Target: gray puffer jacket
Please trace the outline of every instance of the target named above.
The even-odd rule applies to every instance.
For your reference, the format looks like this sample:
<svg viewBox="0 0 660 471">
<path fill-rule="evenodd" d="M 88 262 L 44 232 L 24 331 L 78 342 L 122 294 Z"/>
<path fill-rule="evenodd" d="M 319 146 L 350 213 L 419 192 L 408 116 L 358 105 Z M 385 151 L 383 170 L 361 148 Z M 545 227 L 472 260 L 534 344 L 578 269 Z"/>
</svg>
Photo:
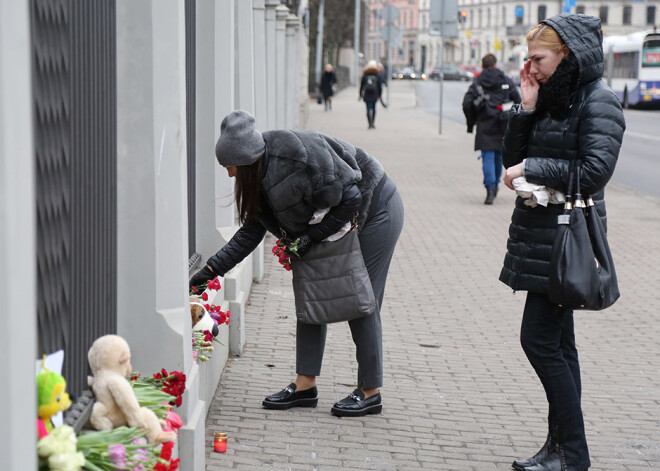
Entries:
<svg viewBox="0 0 660 471">
<path fill-rule="evenodd" d="M 278 130 L 262 133 L 266 144 L 263 166 L 261 213 L 255 218 L 248 220 L 219 252 L 210 258 L 207 263 L 212 266 L 217 274 L 223 275 L 241 261 L 255 249 L 268 231 L 279 237 L 283 236 L 280 227 L 290 239 L 306 234 L 317 242 L 332 234 L 359 212 L 358 229 L 362 229 L 367 219 L 371 203 L 386 177 L 383 167 L 374 157 L 344 141 L 314 131 Z M 332 208 L 320 224 L 308 225 L 309 221 L 317 209 Z"/>
<path fill-rule="evenodd" d="M 529 113 L 515 107 L 508 124 L 503 143 L 503 162 L 506 169 L 525 160 L 524 175 L 529 182 L 564 191 L 568 184 L 570 162 L 579 158 L 582 162 L 581 188 L 583 195 L 592 195 L 598 212 L 606 228 L 606 212 L 604 198 L 604 188 L 614 172 L 625 128 L 625 121 L 619 101 L 614 94 L 602 81 L 603 67 L 602 35 L 600 20 L 591 16 L 562 14 L 543 21 L 557 31 L 577 60 L 579 76 L 567 100 L 563 115 L 559 118 L 548 110 Z M 564 210 L 562 205 L 537 206 L 533 208 L 525 206 L 522 198 L 518 196 L 512 217 L 506 254 L 500 280 L 513 289 L 547 294 L 550 259 L 557 226 L 557 216 Z"/>
</svg>

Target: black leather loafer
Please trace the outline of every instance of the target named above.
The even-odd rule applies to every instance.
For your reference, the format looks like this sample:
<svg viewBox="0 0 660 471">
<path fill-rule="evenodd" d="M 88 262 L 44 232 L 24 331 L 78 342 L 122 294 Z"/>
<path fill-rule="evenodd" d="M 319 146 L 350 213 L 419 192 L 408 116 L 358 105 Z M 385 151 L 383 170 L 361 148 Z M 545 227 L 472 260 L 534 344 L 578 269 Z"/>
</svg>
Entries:
<svg viewBox="0 0 660 471">
<path fill-rule="evenodd" d="M 560 458 L 560 454 L 556 450 L 552 450 L 552 451 L 536 462 L 535 464 L 521 468 L 524 471 L 562 471 L 563 469 Z"/>
<path fill-rule="evenodd" d="M 294 407 L 316 407 L 318 402 L 318 392 L 316 386 L 309 389 L 297 392 L 295 383 L 291 383 L 291 384 L 279 392 L 266 397 L 262 404 L 265 409 L 284 410 Z"/>
<path fill-rule="evenodd" d="M 364 416 L 368 414 L 378 414 L 382 412 L 382 401 L 380 393 L 378 393 L 370 397 L 365 399 L 364 393 L 358 389 L 355 389 L 349 396 L 334 404 L 331 410 L 331 413 L 339 417 L 355 417 Z"/>
</svg>

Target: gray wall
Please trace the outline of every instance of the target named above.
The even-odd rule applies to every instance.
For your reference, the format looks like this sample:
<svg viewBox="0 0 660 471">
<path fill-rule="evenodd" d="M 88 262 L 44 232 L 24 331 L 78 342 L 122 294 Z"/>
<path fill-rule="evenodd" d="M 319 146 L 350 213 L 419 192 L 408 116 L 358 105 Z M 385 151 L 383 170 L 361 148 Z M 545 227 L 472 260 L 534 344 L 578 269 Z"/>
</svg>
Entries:
<svg viewBox="0 0 660 471">
<path fill-rule="evenodd" d="M 4 366 L 5 386 L 0 389 L 0 453 L 3 470 L 37 469 L 35 446 L 36 398 L 35 362 L 37 353 L 36 338 L 36 304 L 35 215 L 32 132 L 32 104 L 30 84 L 30 61 L 31 57 L 28 3 L 3 1 L 0 5 L 0 113 L 0 356 Z"/>
<path fill-rule="evenodd" d="M 244 311 L 252 283 L 263 277 L 263 246 L 221 279 L 222 289 L 210 302 L 232 311 L 231 327 L 222 326 L 219 338 L 225 347 L 216 346 L 211 361 L 197 365 L 192 361 L 188 290 L 187 138 L 196 140 L 196 246 L 204 261 L 223 246 L 238 229 L 233 198 L 233 182 L 215 161 L 214 149 L 222 118 L 236 107 L 254 112 L 260 130 L 299 127 L 308 102 L 299 78 L 306 72 L 305 35 L 299 22 L 274 0 L 196 0 L 196 126 L 194 135 L 186 135 L 185 4 L 177 0 L 117 0 L 117 333 L 129 341 L 134 369 L 149 375 L 161 368 L 183 371 L 187 376 L 187 392 L 179 412 L 185 422 L 177 441 L 182 470 L 201 471 L 205 468 L 205 418 L 229 353 L 241 355 L 246 338 Z M 0 256 L 2 317 L 0 347 L 7 371 L 7 388 L 1 388 L 3 426 L 0 441 L 3 469 L 36 469 L 35 405 L 36 315 L 34 161 L 31 108 L 29 13 L 27 2 L 0 2 L 0 146 L 2 162 L 0 170 Z M 289 86 L 274 87 L 273 76 Z M 285 104 L 278 113 L 277 104 Z"/>
</svg>

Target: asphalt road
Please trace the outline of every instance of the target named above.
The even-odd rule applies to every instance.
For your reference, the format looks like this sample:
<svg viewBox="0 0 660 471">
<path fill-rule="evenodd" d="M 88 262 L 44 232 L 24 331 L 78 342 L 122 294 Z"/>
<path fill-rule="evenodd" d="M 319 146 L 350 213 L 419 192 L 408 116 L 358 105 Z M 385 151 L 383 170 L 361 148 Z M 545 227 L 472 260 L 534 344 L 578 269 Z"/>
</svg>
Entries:
<svg viewBox="0 0 660 471">
<path fill-rule="evenodd" d="M 624 111 L 627 127 L 623 143 L 613 181 L 627 186 L 647 195 L 660 198 L 660 110 L 634 110 L 630 109 Z M 465 82 L 445 81 L 443 85 L 443 120 L 449 120 L 465 124 L 461 106 L 463 97 L 470 83 Z M 439 82 L 426 81 L 417 83 L 417 91 L 418 105 L 431 115 L 438 117 L 439 103 Z"/>
</svg>

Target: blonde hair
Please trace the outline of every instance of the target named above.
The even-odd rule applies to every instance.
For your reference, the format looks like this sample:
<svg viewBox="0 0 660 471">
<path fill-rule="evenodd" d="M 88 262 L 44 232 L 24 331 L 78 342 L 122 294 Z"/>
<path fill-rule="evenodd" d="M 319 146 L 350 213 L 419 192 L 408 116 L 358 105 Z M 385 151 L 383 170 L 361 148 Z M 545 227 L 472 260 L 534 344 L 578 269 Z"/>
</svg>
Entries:
<svg viewBox="0 0 660 471">
<path fill-rule="evenodd" d="M 537 44 L 538 46 L 546 48 L 556 53 L 561 52 L 565 46 L 565 42 L 561 38 L 557 32 L 551 27 L 543 23 L 536 26 L 529 31 L 526 36 L 526 42 L 529 44 L 533 42 Z"/>
</svg>

